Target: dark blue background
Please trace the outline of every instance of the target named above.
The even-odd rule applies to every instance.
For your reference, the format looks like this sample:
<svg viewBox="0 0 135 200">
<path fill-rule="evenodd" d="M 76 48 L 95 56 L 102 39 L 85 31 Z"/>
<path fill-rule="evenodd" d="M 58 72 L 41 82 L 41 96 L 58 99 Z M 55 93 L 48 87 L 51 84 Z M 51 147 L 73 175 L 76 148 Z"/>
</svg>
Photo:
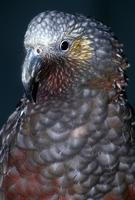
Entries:
<svg viewBox="0 0 135 200">
<path fill-rule="evenodd" d="M 23 38 L 27 25 L 32 18 L 37 14 L 47 9 L 52 10 L 54 9 L 73 13 L 78 12 L 95 18 L 112 27 L 112 29 L 121 42 L 124 43 L 125 54 L 126 54 L 131 65 L 131 67 L 128 71 L 129 77 L 130 78 L 128 90 L 128 95 L 130 103 L 135 107 L 135 97 L 134 93 L 135 89 L 135 55 L 134 51 L 135 43 L 135 5 L 134 1 L 126 1 L 122 0 L 116 1 L 112 0 L 66 0 L 68 1 L 60 0 L 29 0 L 17 1 L 1 1 L 0 6 L 0 67 L 0 125 L 2 125 L 9 115 L 15 108 L 17 102 L 23 93 L 23 89 L 21 83 L 21 67 L 23 60 L 24 55 L 23 44 Z"/>
</svg>

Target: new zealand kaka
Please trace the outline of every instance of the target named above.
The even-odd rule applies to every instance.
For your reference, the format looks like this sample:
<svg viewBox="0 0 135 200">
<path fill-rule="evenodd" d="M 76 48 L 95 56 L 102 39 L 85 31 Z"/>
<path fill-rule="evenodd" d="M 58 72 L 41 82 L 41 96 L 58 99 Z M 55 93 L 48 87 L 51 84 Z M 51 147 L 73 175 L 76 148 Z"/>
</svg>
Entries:
<svg viewBox="0 0 135 200">
<path fill-rule="evenodd" d="M 97 21 L 81 15 L 75 15 L 54 11 L 46 11 L 36 16 L 29 24 L 24 39 L 24 44 L 26 51 L 26 56 L 22 68 L 22 82 L 24 86 L 25 92 L 20 104 L 13 113 L 0 131 L 0 200 L 135 200 L 135 127 L 134 111 L 128 102 L 125 92 L 125 88 L 127 84 L 127 79 L 125 75 L 125 71 L 128 66 L 127 60 L 123 54 L 122 46 L 115 37 L 108 27 Z"/>
</svg>

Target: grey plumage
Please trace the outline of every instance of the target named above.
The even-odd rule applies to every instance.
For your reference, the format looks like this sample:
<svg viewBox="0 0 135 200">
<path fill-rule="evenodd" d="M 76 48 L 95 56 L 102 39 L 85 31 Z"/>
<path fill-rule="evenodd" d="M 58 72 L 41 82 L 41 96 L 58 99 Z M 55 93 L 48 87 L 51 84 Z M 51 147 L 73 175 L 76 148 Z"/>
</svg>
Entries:
<svg viewBox="0 0 135 200">
<path fill-rule="evenodd" d="M 15 199 L 18 200 L 19 198 L 35 200 L 47 199 L 52 200 L 59 200 L 63 198 L 65 200 L 99 200 L 104 199 L 109 195 L 113 195 L 124 199 L 125 192 L 134 182 L 135 169 L 134 144 L 134 111 L 128 104 L 125 94 L 125 87 L 127 83 L 124 75 L 124 71 L 128 65 L 126 59 L 123 55 L 122 47 L 114 36 L 107 27 L 96 21 L 79 15 L 76 16 L 54 11 L 51 12 L 47 11 L 39 15 L 32 20 L 27 29 L 24 42 L 27 53 L 23 66 L 22 79 L 26 92 L 26 97 L 22 99 L 22 104 L 9 119 L 1 131 L 1 148 L 0 161 L 2 185 L 2 189 L 5 194 L 5 200 Z M 69 46 L 67 50 L 62 51 L 60 45 L 63 40 L 69 41 Z M 35 83 L 39 83 L 37 87 L 35 91 Z M 33 57 L 39 59 L 33 62 Z"/>
</svg>

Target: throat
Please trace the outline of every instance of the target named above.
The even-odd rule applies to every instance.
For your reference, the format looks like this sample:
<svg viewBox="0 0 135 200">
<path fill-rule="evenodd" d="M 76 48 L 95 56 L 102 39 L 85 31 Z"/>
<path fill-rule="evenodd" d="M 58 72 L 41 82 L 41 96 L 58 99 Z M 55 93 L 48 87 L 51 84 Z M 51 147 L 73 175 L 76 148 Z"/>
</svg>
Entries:
<svg viewBox="0 0 135 200">
<path fill-rule="evenodd" d="M 41 80 L 43 81 L 39 84 L 36 97 L 36 102 L 39 103 L 43 103 L 47 101 L 48 100 L 52 99 L 59 98 L 66 94 L 70 87 L 71 87 L 71 83 L 69 75 L 65 73 L 61 72 L 55 72 L 50 74 L 47 79 Z"/>
</svg>

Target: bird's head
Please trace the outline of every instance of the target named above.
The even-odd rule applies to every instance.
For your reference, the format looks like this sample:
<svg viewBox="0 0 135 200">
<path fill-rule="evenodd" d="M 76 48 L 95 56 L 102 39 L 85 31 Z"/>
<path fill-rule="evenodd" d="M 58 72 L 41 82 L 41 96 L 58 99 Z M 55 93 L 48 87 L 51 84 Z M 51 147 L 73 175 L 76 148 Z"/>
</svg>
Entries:
<svg viewBox="0 0 135 200">
<path fill-rule="evenodd" d="M 67 94 L 75 88 L 80 88 L 81 85 L 86 84 L 93 85 L 94 81 L 100 79 L 94 84 L 99 86 L 100 82 L 106 78 L 109 78 L 111 73 L 118 71 L 118 67 L 115 66 L 122 61 L 120 54 L 121 49 L 117 42 L 113 37 L 108 28 L 102 24 L 94 20 L 85 17 L 81 15 L 73 15 L 55 11 L 46 11 L 36 16 L 29 24 L 25 35 L 24 44 L 26 51 L 26 56 L 23 64 L 22 73 L 22 81 L 28 98 L 36 102 L 44 102 L 47 98 L 54 97 L 59 97 Z"/>
</svg>

